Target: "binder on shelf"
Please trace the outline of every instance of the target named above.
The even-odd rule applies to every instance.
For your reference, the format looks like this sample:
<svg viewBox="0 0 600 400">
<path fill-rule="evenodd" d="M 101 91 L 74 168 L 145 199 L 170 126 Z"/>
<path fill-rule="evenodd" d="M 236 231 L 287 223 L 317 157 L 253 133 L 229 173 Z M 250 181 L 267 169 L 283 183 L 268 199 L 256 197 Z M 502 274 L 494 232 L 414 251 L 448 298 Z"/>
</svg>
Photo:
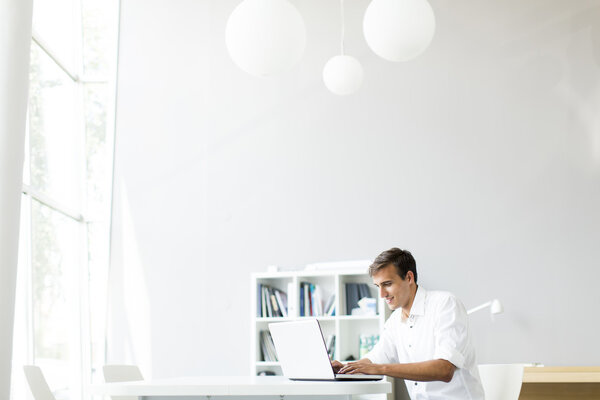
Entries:
<svg viewBox="0 0 600 400">
<path fill-rule="evenodd" d="M 346 293 L 346 315 L 352 315 L 352 309 L 358 307 L 359 296 L 358 289 L 358 284 L 354 283 L 345 283 Z"/>
<path fill-rule="evenodd" d="M 365 297 L 372 298 L 370 290 L 366 283 L 345 283 L 346 293 L 346 315 L 352 315 L 352 310 L 359 307 L 357 302 L 361 299 Z"/>
<path fill-rule="evenodd" d="M 359 300 L 365 297 L 370 298 L 371 298 L 371 294 L 369 289 L 367 285 L 363 283 L 359 284 L 358 283 Z"/>
</svg>

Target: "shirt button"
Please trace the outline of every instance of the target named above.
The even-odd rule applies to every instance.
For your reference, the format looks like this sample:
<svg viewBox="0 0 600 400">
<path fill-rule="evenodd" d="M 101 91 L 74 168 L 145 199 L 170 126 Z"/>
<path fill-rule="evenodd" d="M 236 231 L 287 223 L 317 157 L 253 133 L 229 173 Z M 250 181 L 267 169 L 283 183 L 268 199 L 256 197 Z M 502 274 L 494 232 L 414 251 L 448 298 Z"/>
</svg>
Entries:
<svg viewBox="0 0 600 400">
<path fill-rule="evenodd" d="M 413 328 L 412 324 L 410 327 L 411 328 Z"/>
<path fill-rule="evenodd" d="M 414 384 L 416 387 L 418 383 L 416 382 Z"/>
<path fill-rule="evenodd" d="M 409 348 L 413 346 L 410 344 L 409 344 L 408 348 L 409 346 Z"/>
</svg>

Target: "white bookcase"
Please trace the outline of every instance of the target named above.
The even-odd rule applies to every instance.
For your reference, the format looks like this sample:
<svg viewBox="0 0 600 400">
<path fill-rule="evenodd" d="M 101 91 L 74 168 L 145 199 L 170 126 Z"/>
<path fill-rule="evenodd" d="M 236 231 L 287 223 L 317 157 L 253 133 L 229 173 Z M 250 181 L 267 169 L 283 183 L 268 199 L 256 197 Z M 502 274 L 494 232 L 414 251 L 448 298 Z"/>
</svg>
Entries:
<svg viewBox="0 0 600 400">
<path fill-rule="evenodd" d="M 262 361 L 262 355 L 260 341 L 260 331 L 268 330 L 268 323 L 311 318 L 316 318 L 320 323 L 325 339 L 332 333 L 336 337 L 334 351 L 335 359 L 345 362 L 351 354 L 355 359 L 359 359 L 360 335 L 377 335 L 382 332 L 384 323 L 389 316 L 390 312 L 384 301 L 378 297 L 378 293 L 366 271 L 362 270 L 306 271 L 288 271 L 253 273 L 251 281 L 251 308 L 251 374 L 255 375 L 262 371 L 271 371 L 277 375 L 282 375 L 282 370 L 278 362 L 268 361 Z M 321 291 L 321 297 L 324 304 L 333 293 L 335 306 L 335 316 L 300 316 L 300 291 L 302 282 L 308 282 L 318 286 Z M 366 283 L 369 288 L 370 296 L 377 299 L 377 316 L 351 316 L 346 309 L 346 283 Z M 260 317 L 257 310 L 259 293 L 258 288 L 259 284 L 278 289 L 287 293 L 288 309 L 288 317 Z M 387 399 L 393 399 L 392 393 Z"/>
</svg>

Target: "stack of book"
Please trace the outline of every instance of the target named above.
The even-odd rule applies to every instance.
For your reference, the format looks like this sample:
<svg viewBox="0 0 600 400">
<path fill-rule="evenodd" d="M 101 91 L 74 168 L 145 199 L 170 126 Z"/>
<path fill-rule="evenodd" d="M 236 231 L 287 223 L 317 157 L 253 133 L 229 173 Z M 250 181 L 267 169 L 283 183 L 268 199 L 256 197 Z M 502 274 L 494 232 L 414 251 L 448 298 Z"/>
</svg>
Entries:
<svg viewBox="0 0 600 400">
<path fill-rule="evenodd" d="M 260 330 L 260 344 L 262 356 L 262 361 L 278 361 L 277 355 L 276 353 L 274 344 L 270 332 L 265 330 Z"/>
<path fill-rule="evenodd" d="M 365 297 L 372 298 L 370 290 L 366 283 L 345 283 L 346 297 L 346 315 L 352 315 L 352 310 L 359 307 L 357 302 L 361 299 Z"/>
<path fill-rule="evenodd" d="M 322 292 L 319 286 L 309 282 L 301 282 L 300 285 L 300 297 L 299 295 L 300 305 L 299 316 L 331 316 L 335 315 L 335 294 L 330 295 L 324 305 Z"/>
<path fill-rule="evenodd" d="M 258 284 L 257 291 L 257 317 L 288 317 L 288 311 L 287 294 L 281 290 L 266 285 Z"/>
</svg>

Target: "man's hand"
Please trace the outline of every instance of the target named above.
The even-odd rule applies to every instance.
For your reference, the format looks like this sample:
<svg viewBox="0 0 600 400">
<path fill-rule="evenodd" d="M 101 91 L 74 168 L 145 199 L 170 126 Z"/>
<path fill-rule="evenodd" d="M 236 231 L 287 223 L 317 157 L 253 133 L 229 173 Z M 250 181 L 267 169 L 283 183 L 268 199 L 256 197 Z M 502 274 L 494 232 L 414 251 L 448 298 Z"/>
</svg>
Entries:
<svg viewBox="0 0 600 400">
<path fill-rule="evenodd" d="M 344 365 L 339 371 L 339 373 L 344 374 L 359 374 L 376 375 L 381 374 L 381 370 L 380 365 L 371 363 L 370 360 L 364 359 L 354 362 L 350 362 Z"/>
<path fill-rule="evenodd" d="M 337 372 L 345 366 L 340 362 L 336 360 L 330 361 L 334 371 L 334 373 L 339 373 Z"/>
</svg>

